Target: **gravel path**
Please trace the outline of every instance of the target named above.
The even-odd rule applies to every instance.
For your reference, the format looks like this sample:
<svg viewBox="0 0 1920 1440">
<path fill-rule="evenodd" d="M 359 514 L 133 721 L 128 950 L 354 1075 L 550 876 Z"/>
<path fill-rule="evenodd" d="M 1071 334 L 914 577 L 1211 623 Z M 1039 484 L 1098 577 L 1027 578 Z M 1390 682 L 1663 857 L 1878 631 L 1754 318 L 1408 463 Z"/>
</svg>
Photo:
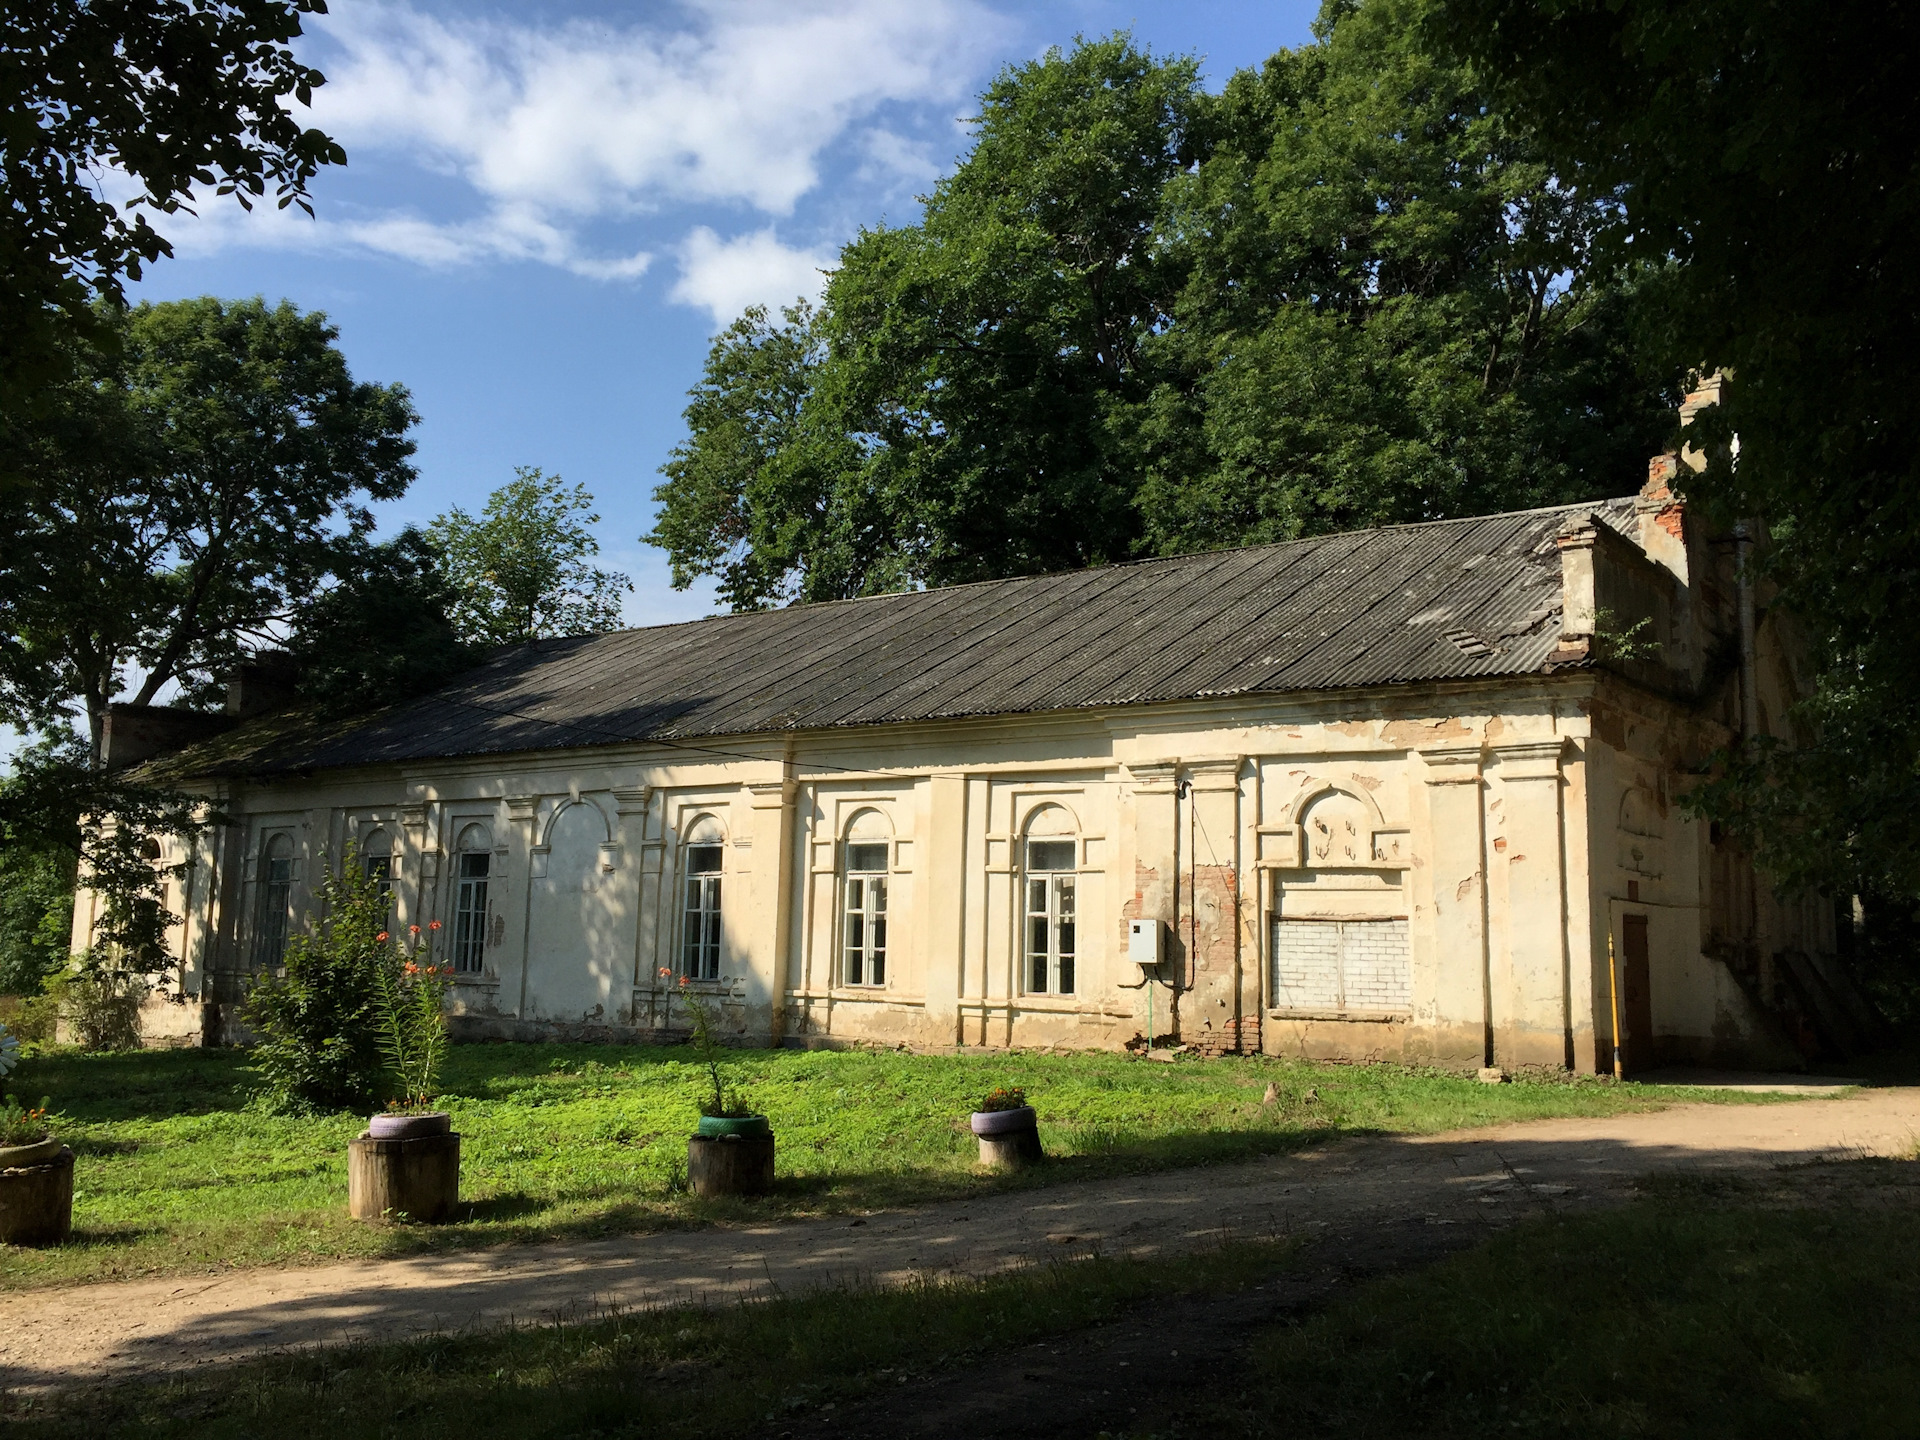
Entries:
<svg viewBox="0 0 1920 1440">
<path fill-rule="evenodd" d="M 1234 1236 L 1303 1233 L 1365 1217 L 1462 1225 L 1532 1207 L 1578 1206 L 1622 1200 L 1638 1176 L 1654 1171 L 1747 1169 L 1840 1156 L 1911 1154 L 1920 1139 L 1920 1089 L 1897 1088 L 1763 1106 L 1686 1105 L 1648 1114 L 1538 1121 L 1433 1136 L 1357 1138 L 1251 1163 L 1102 1180 L 874 1215 L 444 1255 L 20 1292 L 0 1298 L 0 1388 L 35 1390 L 217 1362 L 286 1348 L 505 1324 L 591 1318 L 606 1311 L 857 1281 L 886 1284 L 927 1272 L 985 1273 L 1082 1248 L 1142 1256 L 1200 1248 Z"/>
</svg>

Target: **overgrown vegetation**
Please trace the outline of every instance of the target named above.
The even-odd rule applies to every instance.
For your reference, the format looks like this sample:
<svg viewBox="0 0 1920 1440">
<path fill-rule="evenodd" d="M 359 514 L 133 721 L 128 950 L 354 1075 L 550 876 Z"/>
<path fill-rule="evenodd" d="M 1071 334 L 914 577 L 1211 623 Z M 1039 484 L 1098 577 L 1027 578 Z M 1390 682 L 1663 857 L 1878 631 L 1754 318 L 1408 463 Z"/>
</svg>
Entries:
<svg viewBox="0 0 1920 1440">
<path fill-rule="evenodd" d="M 81 1158 L 72 1245 L 0 1254 L 0 1287 L 24 1285 L 614 1234 L 697 1223 L 839 1213 L 1030 1185 L 1252 1158 L 1342 1133 L 1427 1132 L 1543 1116 L 1599 1115 L 1727 1096 L 1594 1081 L 1482 1085 L 1471 1079 L 1388 1066 L 1338 1066 L 1263 1060 L 1160 1064 L 1112 1054 L 940 1056 L 863 1052 L 731 1051 L 732 1082 L 750 1090 L 779 1138 L 777 1190 L 760 1201 L 704 1201 L 683 1192 L 685 1153 L 711 1080 L 691 1047 L 457 1045 L 443 1070 L 440 1102 L 462 1135 L 462 1205 L 454 1224 L 432 1227 L 357 1226 L 345 1218 L 346 1143 L 365 1126 L 365 1111 L 275 1115 L 250 1100 L 257 1082 L 245 1053 L 160 1051 L 111 1058 L 52 1052 L 32 1057 L 13 1088 L 56 1096 L 61 1134 Z M 968 1115 L 983 1092 L 1017 1083 L 1038 1106 L 1049 1164 L 1010 1178 L 979 1173 Z"/>
</svg>

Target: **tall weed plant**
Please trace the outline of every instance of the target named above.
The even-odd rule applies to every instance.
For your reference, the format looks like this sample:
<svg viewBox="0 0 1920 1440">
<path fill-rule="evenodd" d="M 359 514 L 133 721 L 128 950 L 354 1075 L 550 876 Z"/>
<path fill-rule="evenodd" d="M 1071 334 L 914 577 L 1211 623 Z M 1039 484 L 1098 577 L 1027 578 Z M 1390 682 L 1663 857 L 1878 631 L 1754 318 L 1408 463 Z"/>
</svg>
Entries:
<svg viewBox="0 0 1920 1440">
<path fill-rule="evenodd" d="M 289 938 L 280 973 L 258 976 L 246 997 L 245 1021 L 261 1037 L 254 1051 L 254 1069 L 264 1082 L 260 1094 L 272 1109 L 297 1112 L 366 1107 L 383 1099 L 388 1088 L 378 1008 L 384 978 L 396 961 L 389 935 L 390 899 L 377 878 L 366 873 L 356 848 L 350 845 L 338 870 L 326 866 L 320 888 L 321 920 L 313 932 Z"/>
</svg>

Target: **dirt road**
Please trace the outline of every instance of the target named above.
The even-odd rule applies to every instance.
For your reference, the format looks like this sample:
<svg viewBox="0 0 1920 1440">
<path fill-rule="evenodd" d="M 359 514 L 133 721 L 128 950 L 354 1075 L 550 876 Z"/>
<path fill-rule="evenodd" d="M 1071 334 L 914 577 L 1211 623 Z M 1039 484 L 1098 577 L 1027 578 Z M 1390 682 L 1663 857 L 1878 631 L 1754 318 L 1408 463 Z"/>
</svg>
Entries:
<svg viewBox="0 0 1920 1440">
<path fill-rule="evenodd" d="M 1534 1122 L 1426 1137 L 1369 1137 L 1246 1164 L 1110 1179 L 849 1219 L 659 1234 L 580 1244 L 508 1247 L 474 1253 L 22 1292 L 0 1298 L 0 1387 L 38 1389 L 211 1363 L 286 1348 L 510 1323 L 589 1318 L 605 1311 L 861 1280 L 885 1285 L 925 1272 L 985 1273 L 1082 1247 L 1129 1255 L 1163 1254 L 1215 1244 L 1225 1237 L 1297 1233 L 1367 1217 L 1456 1225 L 1531 1207 L 1585 1206 L 1624 1199 L 1635 1177 L 1659 1170 L 1737 1170 L 1847 1155 L 1911 1153 L 1920 1138 L 1920 1088 L 1897 1088 L 1763 1106 L 1688 1105 L 1650 1114 Z"/>
</svg>

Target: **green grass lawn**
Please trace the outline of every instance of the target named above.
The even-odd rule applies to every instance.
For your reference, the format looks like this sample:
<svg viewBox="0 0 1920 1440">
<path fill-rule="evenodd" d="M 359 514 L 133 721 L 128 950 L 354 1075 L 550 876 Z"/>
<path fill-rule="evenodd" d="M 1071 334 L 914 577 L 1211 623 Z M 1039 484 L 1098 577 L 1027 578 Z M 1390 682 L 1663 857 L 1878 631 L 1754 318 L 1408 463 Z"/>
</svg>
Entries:
<svg viewBox="0 0 1920 1440">
<path fill-rule="evenodd" d="M 1244 1158 L 1344 1132 L 1426 1132 L 1536 1117 L 1616 1113 L 1717 1097 L 1705 1092 L 1573 1080 L 1488 1086 L 1458 1077 L 1389 1066 L 1341 1066 L 1259 1059 L 1161 1064 L 1109 1053 L 916 1056 L 896 1052 L 744 1051 L 732 1058 L 734 1075 L 777 1130 L 778 1191 L 753 1202 L 703 1202 L 683 1192 L 685 1143 L 703 1080 L 686 1047 L 478 1045 L 454 1048 L 444 1074 L 445 1102 L 463 1136 L 462 1206 L 456 1223 L 435 1227 L 356 1225 L 345 1218 L 345 1145 L 364 1125 L 362 1116 L 276 1117 L 248 1105 L 253 1083 L 242 1052 L 187 1050 L 100 1057 L 55 1051 L 30 1058 L 8 1086 L 24 1097 L 50 1096 L 77 1161 L 74 1242 L 47 1251 L 0 1247 L 0 1289 L 226 1266 L 281 1264 L 644 1230 L 679 1224 L 863 1210 L 1018 1186 Z M 1014 1178 L 979 1173 L 965 1119 L 972 1098 L 999 1084 L 1026 1086 L 1040 1113 L 1051 1164 Z"/>
<path fill-rule="evenodd" d="M 1920 1164 L 1873 1160 L 1813 1168 L 1819 1175 L 1695 1185 L 1669 1179 L 1620 1211 L 1531 1221 L 1427 1269 L 1378 1280 L 1304 1323 L 1270 1330 L 1249 1356 L 1202 1357 L 1210 1398 L 1193 1411 L 1139 1417 L 1133 1440 L 1289 1440 L 1308 1435 L 1329 1440 L 1481 1440 L 1494 1435 L 1600 1440 L 1905 1440 L 1920 1432 Z M 272 1357 L 225 1368 L 54 1396 L 0 1396 L 0 1416 L 12 1432 L 52 1440 L 280 1437 L 349 1440 L 405 1434 L 415 1440 L 541 1440 L 583 1435 L 671 1440 L 776 1433 L 784 1416 L 823 1421 L 826 1409 L 878 1396 L 909 1375 L 963 1365 L 981 1352 L 1079 1331 L 1141 1304 L 1261 1282 L 1293 1258 L 1284 1244 L 1244 1243 L 1166 1261 L 1070 1261 L 978 1281 L 942 1280 L 890 1291 L 835 1291 L 701 1309 L 671 1308 L 577 1326 L 545 1326 Z"/>
</svg>

